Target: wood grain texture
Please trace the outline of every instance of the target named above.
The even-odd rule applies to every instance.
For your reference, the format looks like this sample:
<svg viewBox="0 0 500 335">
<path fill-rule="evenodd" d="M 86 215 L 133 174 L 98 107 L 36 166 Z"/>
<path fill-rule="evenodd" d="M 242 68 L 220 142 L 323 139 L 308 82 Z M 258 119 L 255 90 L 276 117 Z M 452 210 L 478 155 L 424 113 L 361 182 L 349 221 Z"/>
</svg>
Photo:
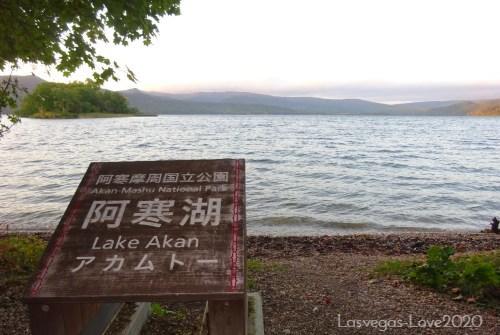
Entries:
<svg viewBox="0 0 500 335">
<path fill-rule="evenodd" d="M 208 301 L 208 323 L 209 335 L 246 335 L 247 324 L 247 302 L 246 295 L 243 299 L 227 301 Z"/>
<path fill-rule="evenodd" d="M 63 217 L 42 259 L 40 269 L 28 288 L 25 298 L 27 302 L 85 302 L 240 299 L 245 294 L 245 247 L 246 225 L 245 198 L 245 164 L 243 160 L 226 160 L 134 162 L 92 163 Z M 95 201 L 117 201 L 127 200 L 122 220 L 116 228 L 109 227 L 117 224 L 111 219 L 91 222 L 83 229 L 85 221 Z M 141 210 L 139 201 L 156 201 L 175 201 L 170 209 L 169 222 L 159 221 L 160 227 L 135 222 Z M 205 225 L 199 222 L 180 224 L 187 215 L 193 215 L 198 201 L 206 205 L 197 208 L 208 211 L 209 199 L 221 199 L 220 220 L 215 226 L 215 213 Z M 193 177 L 192 182 L 148 182 L 147 177 L 177 173 Z M 113 179 L 108 183 L 98 182 L 102 176 L 125 176 L 144 175 L 144 182 L 116 184 Z M 103 205 L 99 214 L 103 217 L 117 212 L 120 206 Z M 214 181 L 215 172 L 227 173 L 227 181 Z M 86 257 L 93 260 L 76 271 L 82 260 L 76 257 Z M 114 260 L 115 265 L 106 270 Z"/>
</svg>

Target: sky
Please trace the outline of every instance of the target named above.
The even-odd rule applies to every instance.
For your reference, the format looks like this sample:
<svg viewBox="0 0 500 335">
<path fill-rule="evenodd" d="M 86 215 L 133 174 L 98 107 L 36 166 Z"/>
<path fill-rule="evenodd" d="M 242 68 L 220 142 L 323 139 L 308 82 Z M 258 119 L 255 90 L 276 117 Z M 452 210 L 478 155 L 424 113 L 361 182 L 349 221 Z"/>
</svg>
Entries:
<svg viewBox="0 0 500 335">
<path fill-rule="evenodd" d="M 465 99 L 500 98 L 500 1 L 496 0 L 309 0 L 181 0 L 181 16 L 163 18 L 159 25 L 160 31 L 152 46 L 146 47 L 137 42 L 128 47 L 100 45 L 97 50 L 135 71 L 139 81 L 135 84 L 125 80 L 105 84 L 106 88 L 116 90 L 136 87 L 142 90 L 176 93 L 202 91 L 242 91 L 291 96 L 311 96 L 331 98 L 359 98 L 384 102 Z M 68 80 L 51 70 L 52 76 L 47 76 L 44 66 L 25 68 L 46 79 L 57 81 L 83 80 L 90 72 L 83 69 Z"/>
</svg>

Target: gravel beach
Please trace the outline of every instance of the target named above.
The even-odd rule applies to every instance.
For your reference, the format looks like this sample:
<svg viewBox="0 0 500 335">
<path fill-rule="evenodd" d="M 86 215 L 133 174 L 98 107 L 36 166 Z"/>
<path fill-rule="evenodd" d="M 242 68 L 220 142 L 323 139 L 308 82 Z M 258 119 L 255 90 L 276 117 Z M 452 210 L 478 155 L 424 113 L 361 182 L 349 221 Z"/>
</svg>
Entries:
<svg viewBox="0 0 500 335">
<path fill-rule="evenodd" d="M 463 301 L 455 301 L 447 294 L 436 293 L 395 279 L 373 279 L 372 270 L 380 261 L 394 258 L 403 259 L 422 256 L 430 245 L 451 245 L 460 253 L 495 250 L 500 249 L 500 235 L 480 233 L 404 233 L 400 234 L 387 234 L 305 237 L 283 237 L 249 236 L 247 242 L 248 258 L 258 260 L 262 269 L 251 273 L 250 291 L 261 291 L 263 299 L 265 334 L 376 334 L 380 333 L 399 334 L 498 334 L 500 330 L 500 316 L 497 308 L 487 307 Z M 164 304 L 170 312 L 163 316 L 152 316 L 143 329 L 143 334 L 198 334 L 203 307 L 201 303 L 176 304 Z M 0 286 L 0 334 L 29 334 L 27 311 L 21 300 L 25 282 Z M 477 322 L 481 321 L 480 327 L 418 327 L 424 323 L 442 319 L 448 316 L 474 317 Z M 382 320 L 370 325 L 365 324 L 370 320 Z M 118 333 L 116 326 L 111 333 Z M 392 327 L 398 323 L 401 327 Z"/>
</svg>

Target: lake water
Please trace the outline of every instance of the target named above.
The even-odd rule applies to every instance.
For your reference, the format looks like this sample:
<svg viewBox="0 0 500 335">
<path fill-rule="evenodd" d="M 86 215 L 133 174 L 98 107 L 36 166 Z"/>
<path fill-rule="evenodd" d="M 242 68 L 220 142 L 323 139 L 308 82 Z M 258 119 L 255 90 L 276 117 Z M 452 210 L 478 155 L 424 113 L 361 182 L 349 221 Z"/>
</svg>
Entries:
<svg viewBox="0 0 500 335">
<path fill-rule="evenodd" d="M 492 216 L 500 216 L 500 118 L 440 117 L 328 116 L 162 116 L 158 117 L 79 120 L 35 120 L 25 119 L 0 141 L 0 223 L 9 224 L 12 230 L 43 230 L 55 227 L 91 161 L 245 158 L 247 163 L 247 209 L 248 233 L 253 234 L 296 235 L 427 230 L 476 230 L 486 227 Z"/>
</svg>

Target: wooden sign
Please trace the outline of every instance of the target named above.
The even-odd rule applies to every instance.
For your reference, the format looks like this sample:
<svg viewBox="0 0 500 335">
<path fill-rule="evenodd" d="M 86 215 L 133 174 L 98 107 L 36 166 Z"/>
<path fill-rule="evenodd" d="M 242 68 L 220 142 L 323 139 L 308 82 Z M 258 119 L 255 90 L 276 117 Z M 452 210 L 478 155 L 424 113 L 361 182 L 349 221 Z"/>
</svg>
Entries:
<svg viewBox="0 0 500 335">
<path fill-rule="evenodd" d="M 240 299 L 245 293 L 245 169 L 244 160 L 220 160 L 133 162 L 92 163 L 84 177 L 49 244 L 40 268 L 33 280 L 26 295 L 27 302 L 155 301 L 173 299 L 199 300 Z"/>
</svg>

